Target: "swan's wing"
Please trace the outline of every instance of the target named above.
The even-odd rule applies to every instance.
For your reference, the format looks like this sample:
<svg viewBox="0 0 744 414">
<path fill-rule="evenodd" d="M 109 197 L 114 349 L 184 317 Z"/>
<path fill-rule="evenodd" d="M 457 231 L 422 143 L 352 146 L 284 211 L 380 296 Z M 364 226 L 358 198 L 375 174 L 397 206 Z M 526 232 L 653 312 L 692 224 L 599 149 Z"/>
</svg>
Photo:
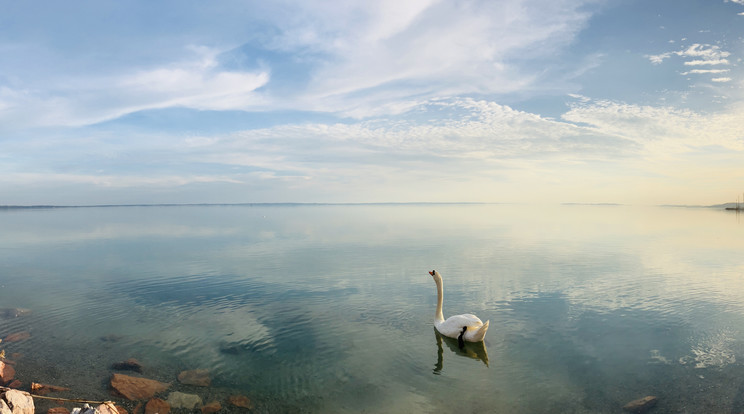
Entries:
<svg viewBox="0 0 744 414">
<path fill-rule="evenodd" d="M 474 328 L 476 329 L 483 325 L 482 321 L 474 315 L 470 314 L 462 314 L 460 315 L 454 315 L 436 325 L 437 330 L 442 334 L 449 337 L 456 338 L 462 333 L 462 328 L 467 326 L 469 330 Z"/>
</svg>

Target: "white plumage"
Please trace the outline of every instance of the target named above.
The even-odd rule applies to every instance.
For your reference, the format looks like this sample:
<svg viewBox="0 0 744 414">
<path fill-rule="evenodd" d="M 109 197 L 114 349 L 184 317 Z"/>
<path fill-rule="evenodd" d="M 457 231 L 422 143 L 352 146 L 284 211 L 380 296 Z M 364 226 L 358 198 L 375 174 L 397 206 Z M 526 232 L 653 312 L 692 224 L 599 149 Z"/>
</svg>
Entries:
<svg viewBox="0 0 744 414">
<path fill-rule="evenodd" d="M 441 274 L 435 270 L 428 273 L 432 276 L 437 286 L 438 299 L 434 323 L 435 328 L 443 335 L 451 338 L 460 339 L 469 342 L 478 342 L 483 341 L 489 326 L 489 321 L 483 322 L 476 316 L 472 314 L 463 314 L 451 316 L 445 320 L 442 313 L 443 297 L 443 283 Z"/>
</svg>

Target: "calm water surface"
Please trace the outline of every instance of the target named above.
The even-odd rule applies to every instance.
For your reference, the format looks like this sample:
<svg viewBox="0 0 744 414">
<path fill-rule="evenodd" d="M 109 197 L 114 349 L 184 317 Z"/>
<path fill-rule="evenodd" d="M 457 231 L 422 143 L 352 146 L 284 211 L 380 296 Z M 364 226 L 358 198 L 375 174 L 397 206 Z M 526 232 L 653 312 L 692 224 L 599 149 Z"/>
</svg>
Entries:
<svg viewBox="0 0 744 414">
<path fill-rule="evenodd" d="M 626 402 L 651 394 L 660 397 L 654 413 L 740 413 L 744 409 L 744 226 L 737 215 L 719 210 L 609 206 L 420 205 L 261 205 L 239 206 L 127 207 L 9 210 L 0 212 L 0 308 L 29 308 L 31 315 L 0 319 L 0 337 L 28 330 L 30 339 L 0 344 L 16 361 L 17 376 L 25 383 L 43 382 L 72 388 L 59 396 L 110 400 L 107 385 L 112 363 L 135 357 L 145 365 L 143 376 L 173 383 L 171 390 L 199 394 L 206 402 L 241 393 L 252 398 L 258 412 L 371 412 L 619 413 Z M 437 297 L 434 284 L 427 272 L 436 268 L 444 277 L 444 314 L 473 313 L 492 324 L 484 345 L 458 349 L 456 342 L 440 339 L 431 326 Z M 181 369 L 209 368 L 213 381 L 210 388 L 185 387 L 175 380 Z"/>
</svg>

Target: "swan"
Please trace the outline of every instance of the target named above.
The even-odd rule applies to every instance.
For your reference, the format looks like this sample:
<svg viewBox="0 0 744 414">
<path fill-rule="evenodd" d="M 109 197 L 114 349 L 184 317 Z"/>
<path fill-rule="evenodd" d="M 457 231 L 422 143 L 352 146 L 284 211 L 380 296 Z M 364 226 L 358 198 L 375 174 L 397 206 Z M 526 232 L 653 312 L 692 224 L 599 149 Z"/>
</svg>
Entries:
<svg viewBox="0 0 744 414">
<path fill-rule="evenodd" d="M 435 270 L 428 272 L 433 278 L 437 286 L 437 304 L 434 322 L 434 326 L 439 333 L 447 337 L 458 339 L 458 343 L 461 349 L 464 341 L 471 342 L 479 342 L 483 341 L 489 326 L 490 321 L 482 322 L 476 315 L 468 314 L 454 315 L 445 320 L 442 313 L 443 297 L 443 283 L 441 274 Z"/>
</svg>

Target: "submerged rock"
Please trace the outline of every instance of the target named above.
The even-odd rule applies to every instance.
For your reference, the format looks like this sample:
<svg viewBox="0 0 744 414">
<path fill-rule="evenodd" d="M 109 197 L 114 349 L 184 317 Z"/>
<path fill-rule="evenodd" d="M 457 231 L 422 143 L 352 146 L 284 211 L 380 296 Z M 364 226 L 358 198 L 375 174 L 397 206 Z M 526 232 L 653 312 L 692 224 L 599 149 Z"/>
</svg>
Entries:
<svg viewBox="0 0 744 414">
<path fill-rule="evenodd" d="M 70 410 L 64 407 L 60 406 L 56 407 L 53 407 L 48 409 L 47 414 L 70 414 Z"/>
<path fill-rule="evenodd" d="M 648 396 L 632 401 L 623 406 L 623 410 L 635 413 L 643 413 L 652 408 L 658 402 L 658 398 L 654 396 Z"/>
<path fill-rule="evenodd" d="M 33 394 L 40 395 L 45 395 L 52 392 L 58 392 L 67 391 L 70 389 L 64 387 L 46 384 L 36 383 L 32 382 L 30 387 Z"/>
<path fill-rule="evenodd" d="M 31 337 L 31 333 L 27 331 L 24 331 L 15 333 L 9 335 L 4 338 L 4 341 L 9 342 L 16 342 L 20 341 L 25 340 Z"/>
<path fill-rule="evenodd" d="M 250 399 L 247 397 L 243 395 L 233 395 L 228 398 L 229 402 L 236 407 L 252 409 L 253 405 Z"/>
<path fill-rule="evenodd" d="M 2 361 L 0 361 L 0 384 L 5 384 L 13 380 L 15 375 L 15 370 L 12 365 Z"/>
<path fill-rule="evenodd" d="M 112 369 L 119 370 L 127 370 L 136 372 L 141 373 L 142 371 L 142 364 L 137 360 L 133 358 L 128 359 L 128 360 L 112 364 Z"/>
<path fill-rule="evenodd" d="M 184 384 L 197 386 L 208 387 L 211 382 L 209 371 L 204 369 L 198 369 L 194 370 L 182 371 L 178 376 L 178 381 Z"/>
<path fill-rule="evenodd" d="M 165 401 L 161 399 L 157 398 L 153 398 L 148 401 L 145 407 L 145 414 L 168 414 L 170 410 L 169 404 Z"/>
<path fill-rule="evenodd" d="M 143 378 L 135 377 L 114 373 L 110 382 L 111 388 L 124 397 L 130 400 L 142 400 L 151 398 L 156 394 L 165 391 L 170 387 L 170 383 L 164 383 L 154 380 Z"/>
<path fill-rule="evenodd" d="M 34 414 L 35 409 L 33 399 L 29 393 L 17 390 L 8 390 L 0 395 L 0 412 L 3 414 Z"/>
<path fill-rule="evenodd" d="M 198 406 L 202 406 L 202 399 L 198 395 L 179 392 L 173 392 L 168 395 L 167 402 L 171 408 L 181 408 L 192 409 Z"/>
<path fill-rule="evenodd" d="M 213 414 L 221 410 L 222 406 L 218 401 L 214 401 L 202 406 L 201 410 L 203 414 Z"/>
<path fill-rule="evenodd" d="M 31 314 L 31 310 L 23 308 L 4 308 L 0 310 L 0 317 L 5 319 L 14 318 Z"/>
</svg>

